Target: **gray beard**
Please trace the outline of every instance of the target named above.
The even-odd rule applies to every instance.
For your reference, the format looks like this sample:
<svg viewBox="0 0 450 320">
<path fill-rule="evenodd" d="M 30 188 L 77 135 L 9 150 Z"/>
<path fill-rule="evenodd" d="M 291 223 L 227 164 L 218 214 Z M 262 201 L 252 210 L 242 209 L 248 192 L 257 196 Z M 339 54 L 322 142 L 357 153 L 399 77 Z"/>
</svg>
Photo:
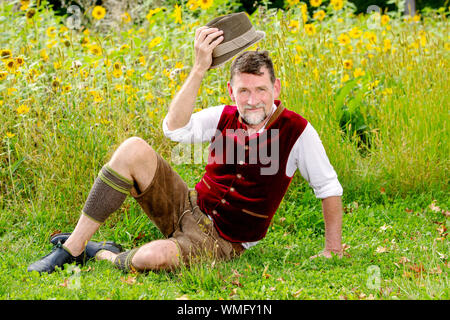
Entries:
<svg viewBox="0 0 450 320">
<path fill-rule="evenodd" d="M 252 125 L 257 125 L 264 121 L 266 119 L 268 115 L 265 110 L 264 105 L 257 105 L 256 107 L 246 106 L 244 106 L 244 112 L 243 116 L 241 113 L 241 118 L 243 119 L 244 123 Z M 262 108 L 263 112 L 259 112 L 255 114 L 248 115 L 245 114 L 245 110 L 249 109 L 253 109 L 255 108 Z"/>
</svg>

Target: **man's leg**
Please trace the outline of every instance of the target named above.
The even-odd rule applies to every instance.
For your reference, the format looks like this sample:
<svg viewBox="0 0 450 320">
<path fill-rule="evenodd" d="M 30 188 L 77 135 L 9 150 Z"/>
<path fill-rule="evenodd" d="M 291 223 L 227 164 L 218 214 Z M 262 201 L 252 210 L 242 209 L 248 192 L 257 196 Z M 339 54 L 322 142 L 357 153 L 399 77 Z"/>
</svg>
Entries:
<svg viewBox="0 0 450 320">
<path fill-rule="evenodd" d="M 96 260 L 107 260 L 111 262 L 125 270 L 134 269 L 138 271 L 147 271 L 151 270 L 155 271 L 162 270 L 172 270 L 178 266 L 179 266 L 180 262 L 179 254 L 177 246 L 173 241 L 165 239 L 163 240 L 155 240 L 131 251 L 119 254 L 116 254 L 110 251 L 104 250 L 100 251 L 96 256 Z M 131 254 L 129 262 L 119 263 L 118 259 L 121 259 L 121 255 L 123 256 L 123 260 L 127 260 L 126 256 Z"/>
<path fill-rule="evenodd" d="M 157 165 L 156 152 L 142 139 L 134 137 L 128 139 L 119 146 L 108 164 L 103 167 L 95 181 L 87 199 L 80 218 L 74 230 L 64 244 L 59 243 L 52 252 L 29 266 L 27 271 L 53 272 L 56 267 L 62 267 L 65 263 L 80 262 L 93 257 L 103 248 L 116 252 L 120 252 L 119 246 L 112 244 L 91 243 L 84 254 L 85 249 L 90 239 L 104 221 L 115 211 L 120 208 L 133 186 L 143 190 L 150 185 L 155 174 Z"/>
<path fill-rule="evenodd" d="M 107 165 L 122 177 L 128 180 L 133 181 L 138 185 L 139 189 L 144 190 L 151 182 L 154 176 L 156 169 L 156 154 L 152 147 L 145 141 L 136 137 L 132 137 L 123 142 L 114 153 Z M 103 221 L 97 221 L 87 215 L 95 216 L 95 209 L 102 210 L 103 206 L 110 205 L 107 203 L 96 203 L 92 213 L 85 212 L 81 215 L 76 227 L 63 246 L 74 256 L 77 256 L 83 252 L 86 244 L 98 229 Z M 90 193 L 86 202 L 95 202 L 95 185 Z M 117 193 L 115 189 L 110 188 L 105 192 Z M 111 212 L 102 212 L 103 216 L 113 213 Z M 120 201 L 116 205 L 116 211 L 120 206 Z M 126 199 L 123 198 L 122 203 Z"/>
</svg>

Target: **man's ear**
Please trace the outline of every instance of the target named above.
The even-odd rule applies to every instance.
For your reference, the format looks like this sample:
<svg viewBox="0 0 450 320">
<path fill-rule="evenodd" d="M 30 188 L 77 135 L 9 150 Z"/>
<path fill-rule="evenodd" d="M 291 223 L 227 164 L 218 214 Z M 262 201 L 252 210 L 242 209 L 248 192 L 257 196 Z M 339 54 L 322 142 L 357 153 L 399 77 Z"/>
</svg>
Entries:
<svg viewBox="0 0 450 320">
<path fill-rule="evenodd" d="M 235 98 L 234 96 L 232 87 L 230 82 L 228 82 L 227 85 L 229 95 L 232 101 L 235 102 Z"/>
<path fill-rule="evenodd" d="M 281 82 L 279 78 L 276 78 L 274 85 L 274 99 L 277 99 L 279 97 L 281 90 Z"/>
</svg>

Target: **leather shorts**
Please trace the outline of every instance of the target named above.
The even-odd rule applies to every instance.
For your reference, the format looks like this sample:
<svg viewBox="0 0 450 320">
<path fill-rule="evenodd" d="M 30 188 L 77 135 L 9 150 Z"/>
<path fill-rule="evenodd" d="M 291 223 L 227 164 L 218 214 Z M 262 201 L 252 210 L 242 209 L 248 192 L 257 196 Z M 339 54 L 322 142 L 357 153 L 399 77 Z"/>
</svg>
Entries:
<svg viewBox="0 0 450 320">
<path fill-rule="evenodd" d="M 219 235 L 212 220 L 197 207 L 197 192 L 193 189 L 189 189 L 185 182 L 166 160 L 157 154 L 157 166 L 154 178 L 149 186 L 143 192 L 139 193 L 132 188 L 131 194 L 137 201 L 147 215 L 163 234 L 167 238 L 177 244 L 182 261 L 188 265 L 197 259 L 218 260 L 229 260 L 242 254 L 245 250 L 241 243 L 236 243 L 226 240 Z"/>
</svg>

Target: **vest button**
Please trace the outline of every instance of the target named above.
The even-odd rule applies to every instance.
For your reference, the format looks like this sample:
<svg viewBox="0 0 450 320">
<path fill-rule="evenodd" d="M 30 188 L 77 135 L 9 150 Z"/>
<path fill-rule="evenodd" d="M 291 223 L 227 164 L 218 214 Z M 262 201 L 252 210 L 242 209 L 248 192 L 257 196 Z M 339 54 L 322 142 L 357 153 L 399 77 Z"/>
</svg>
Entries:
<svg viewBox="0 0 450 320">
<path fill-rule="evenodd" d="M 249 146 L 247 145 L 245 145 L 245 150 L 249 150 Z"/>
<path fill-rule="evenodd" d="M 225 199 L 221 199 L 221 201 L 224 205 L 226 202 L 226 200 Z"/>
<path fill-rule="evenodd" d="M 236 176 L 239 180 L 240 179 L 242 178 L 242 175 L 238 173 Z"/>
<path fill-rule="evenodd" d="M 234 192 L 235 190 L 234 186 L 233 188 L 232 186 L 230 189 L 231 192 Z"/>
<path fill-rule="evenodd" d="M 244 163 L 243 159 L 242 161 L 241 159 L 239 162 L 240 165 L 243 165 Z"/>
<path fill-rule="evenodd" d="M 216 210 L 212 210 L 212 212 L 215 216 L 218 212 Z"/>
</svg>

